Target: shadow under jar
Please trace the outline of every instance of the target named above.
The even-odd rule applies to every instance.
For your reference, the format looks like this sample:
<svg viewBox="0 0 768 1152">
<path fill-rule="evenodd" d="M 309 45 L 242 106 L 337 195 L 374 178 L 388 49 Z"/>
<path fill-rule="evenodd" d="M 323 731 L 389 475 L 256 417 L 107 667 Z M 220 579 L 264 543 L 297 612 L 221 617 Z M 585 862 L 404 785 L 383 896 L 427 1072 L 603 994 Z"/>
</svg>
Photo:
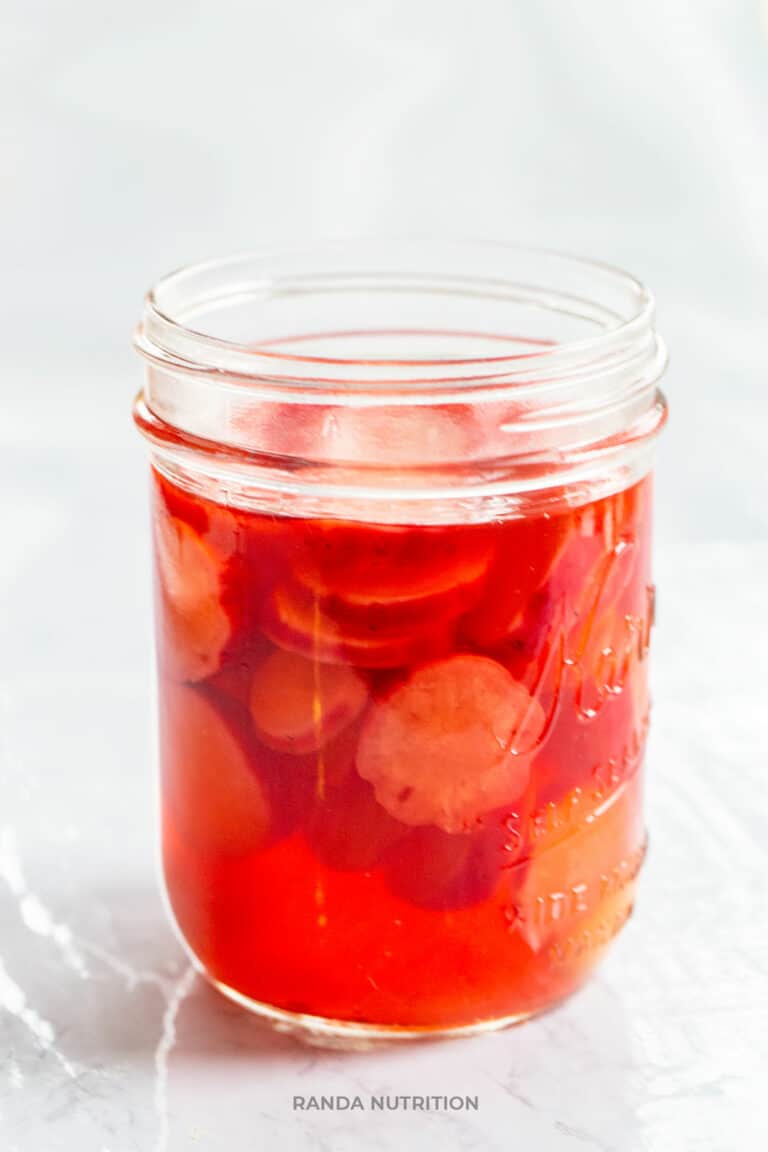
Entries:
<svg viewBox="0 0 768 1152">
<path fill-rule="evenodd" d="M 481 1031 L 523 1020 L 576 990 L 630 915 L 645 848 L 641 771 L 648 716 L 647 664 L 654 595 L 650 572 L 651 464 L 666 405 L 657 385 L 666 360 L 646 290 L 618 269 L 545 252 L 495 246 L 359 243 L 247 256 L 186 269 L 162 280 L 148 297 L 136 340 L 147 374 L 134 416 L 151 449 L 159 688 L 162 848 L 166 886 L 175 921 L 197 964 L 221 991 L 282 1028 L 331 1042 Z"/>
</svg>

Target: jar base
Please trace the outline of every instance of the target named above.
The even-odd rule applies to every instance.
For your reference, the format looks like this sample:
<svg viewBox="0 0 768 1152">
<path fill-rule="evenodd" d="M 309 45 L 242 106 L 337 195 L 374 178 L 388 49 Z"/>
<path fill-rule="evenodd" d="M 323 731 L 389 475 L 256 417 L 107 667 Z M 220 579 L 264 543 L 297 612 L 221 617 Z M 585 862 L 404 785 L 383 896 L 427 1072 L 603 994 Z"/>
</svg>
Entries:
<svg viewBox="0 0 768 1152">
<path fill-rule="evenodd" d="M 557 1006 L 553 1004 L 526 1012 L 496 1018 L 481 1020 L 467 1025 L 447 1027 L 432 1026 L 416 1027 L 368 1024 L 288 1011 L 250 998 L 216 979 L 202 968 L 201 973 L 212 986 L 225 997 L 251 1013 L 280 1034 L 289 1035 L 308 1046 L 338 1050 L 361 1051 L 402 1041 L 420 1041 L 465 1038 L 497 1032 L 520 1024 Z"/>
</svg>

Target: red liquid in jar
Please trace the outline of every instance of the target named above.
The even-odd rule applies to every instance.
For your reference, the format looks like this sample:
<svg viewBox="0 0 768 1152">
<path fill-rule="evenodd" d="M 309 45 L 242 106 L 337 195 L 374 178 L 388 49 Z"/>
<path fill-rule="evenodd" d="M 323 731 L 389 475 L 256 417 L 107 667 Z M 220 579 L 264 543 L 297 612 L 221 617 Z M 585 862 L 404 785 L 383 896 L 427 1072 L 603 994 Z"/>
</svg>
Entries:
<svg viewBox="0 0 768 1152">
<path fill-rule="evenodd" d="M 269 516 L 225 506 L 184 491 L 154 473 L 164 866 L 171 904 L 182 934 L 214 980 L 256 1002 L 291 1012 L 385 1026 L 445 1028 L 531 1013 L 563 997 L 580 985 L 630 913 L 644 846 L 640 770 L 647 719 L 647 656 L 651 609 L 648 479 L 619 494 L 542 516 L 473 525 L 392 525 Z"/>
</svg>

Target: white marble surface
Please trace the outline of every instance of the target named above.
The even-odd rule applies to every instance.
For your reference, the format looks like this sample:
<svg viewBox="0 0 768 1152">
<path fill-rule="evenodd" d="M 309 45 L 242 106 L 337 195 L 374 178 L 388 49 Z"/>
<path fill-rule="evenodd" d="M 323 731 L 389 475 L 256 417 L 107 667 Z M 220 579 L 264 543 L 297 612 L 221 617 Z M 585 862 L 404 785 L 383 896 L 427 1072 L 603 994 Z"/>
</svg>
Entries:
<svg viewBox="0 0 768 1152">
<path fill-rule="evenodd" d="M 148 586 L 141 450 L 129 437 L 122 409 L 120 436 L 101 445 L 72 436 L 64 449 L 54 433 L 3 457 L 0 479 L 9 492 L 23 462 L 25 480 L 3 511 L 3 537 L 14 542 L 0 571 L 2 674 L 0 683 L 0 1148 L 7 1152 L 251 1152 L 259 1150 L 534 1149 L 538 1152 L 725 1152 L 768 1146 L 768 979 L 765 684 L 768 679 L 765 592 L 768 581 L 768 542 L 666 542 L 658 548 L 659 619 L 654 652 L 655 711 L 650 756 L 650 853 L 637 912 L 595 981 L 564 1008 L 514 1031 L 480 1039 L 350 1054 L 310 1051 L 265 1030 L 194 977 L 163 916 L 155 866 Z M 294 1113 L 292 1097 L 324 1094 L 477 1094 L 477 1113 Z"/>
<path fill-rule="evenodd" d="M 768 1147 L 767 672 L 768 503 L 765 481 L 766 377 L 768 0 L 485 3 L 473 6 L 442 1 L 225 0 L 193 6 L 180 0 L 107 6 L 94 0 L 4 0 L 0 116 L 4 171 L 3 379 L 0 407 L 0 1152 L 152 1152 L 500 1148 L 523 1152 L 749 1152 Z M 660 609 L 654 656 L 655 711 L 650 757 L 650 853 L 636 915 L 594 983 L 559 1012 L 499 1037 L 352 1056 L 318 1054 L 266 1033 L 192 978 L 162 912 L 154 860 L 148 562 L 139 447 L 126 415 L 139 375 L 127 339 L 148 282 L 178 264 L 273 241 L 351 232 L 482 234 L 575 250 L 627 266 L 655 290 L 672 356 L 672 418 L 659 450 Z M 293 1114 L 293 1093 L 477 1093 L 477 1115 Z M 682 542 L 676 533 L 737 535 L 739 543 Z"/>
</svg>

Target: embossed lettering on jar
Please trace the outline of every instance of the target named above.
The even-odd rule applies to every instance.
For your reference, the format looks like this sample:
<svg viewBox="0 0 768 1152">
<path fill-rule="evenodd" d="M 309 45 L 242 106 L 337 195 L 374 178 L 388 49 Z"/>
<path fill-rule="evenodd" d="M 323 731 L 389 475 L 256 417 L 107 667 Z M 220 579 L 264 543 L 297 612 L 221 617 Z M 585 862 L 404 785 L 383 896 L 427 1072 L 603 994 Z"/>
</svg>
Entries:
<svg viewBox="0 0 768 1152">
<path fill-rule="evenodd" d="M 524 1019 L 575 991 L 632 912 L 646 846 L 641 777 L 649 713 L 648 664 L 654 600 L 650 542 L 653 452 L 667 410 L 657 385 L 666 361 L 648 293 L 630 276 L 602 265 L 525 249 L 443 244 L 378 245 L 360 242 L 305 252 L 267 252 L 175 272 L 149 294 L 136 341 L 147 367 L 134 418 L 150 444 L 157 617 L 163 862 L 170 907 L 185 944 L 218 989 L 283 1028 L 332 1042 L 486 1030 Z"/>
</svg>

